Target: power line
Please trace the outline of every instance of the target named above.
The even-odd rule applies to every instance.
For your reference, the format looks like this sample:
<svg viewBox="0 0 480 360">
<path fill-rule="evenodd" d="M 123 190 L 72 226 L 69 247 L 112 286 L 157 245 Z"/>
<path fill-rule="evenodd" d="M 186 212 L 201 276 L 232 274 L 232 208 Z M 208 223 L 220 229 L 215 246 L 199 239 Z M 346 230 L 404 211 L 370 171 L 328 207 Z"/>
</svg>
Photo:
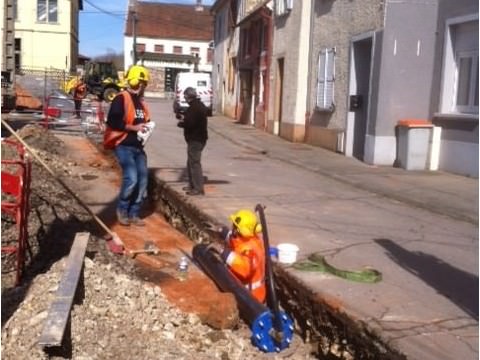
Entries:
<svg viewBox="0 0 480 360">
<path fill-rule="evenodd" d="M 116 12 L 108 11 L 106 10 L 101 8 L 91 2 L 92 1 L 87 0 L 83 0 L 87 3 L 94 8 L 98 10 L 102 13 L 112 16 L 117 18 L 120 17 L 124 18 L 125 16 L 125 12 L 121 12 L 121 15 L 114 13 Z"/>
</svg>

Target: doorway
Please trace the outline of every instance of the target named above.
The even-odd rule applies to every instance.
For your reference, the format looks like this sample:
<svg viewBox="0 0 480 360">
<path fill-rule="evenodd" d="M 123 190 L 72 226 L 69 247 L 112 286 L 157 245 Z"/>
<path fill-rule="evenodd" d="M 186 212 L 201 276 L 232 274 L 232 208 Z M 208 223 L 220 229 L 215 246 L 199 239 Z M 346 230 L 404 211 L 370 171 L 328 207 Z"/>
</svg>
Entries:
<svg viewBox="0 0 480 360">
<path fill-rule="evenodd" d="M 277 73 L 275 87 L 274 117 L 273 118 L 274 122 L 273 127 L 273 134 L 278 136 L 282 119 L 282 105 L 283 91 L 284 69 L 284 58 L 278 58 L 277 61 Z"/>
<path fill-rule="evenodd" d="M 251 122 L 252 100 L 252 72 L 249 70 L 241 70 L 240 73 L 240 90 L 239 103 L 238 107 L 239 113 L 238 119 L 240 123 L 244 124 L 248 124 Z"/>
<path fill-rule="evenodd" d="M 367 127 L 369 115 L 370 83 L 371 78 L 373 35 L 367 35 L 363 37 L 353 40 L 351 48 L 350 76 L 349 93 L 349 106 L 347 120 L 346 149 L 345 156 L 352 156 L 362 161 L 364 160 L 365 146 L 365 140 L 367 132 Z"/>
</svg>

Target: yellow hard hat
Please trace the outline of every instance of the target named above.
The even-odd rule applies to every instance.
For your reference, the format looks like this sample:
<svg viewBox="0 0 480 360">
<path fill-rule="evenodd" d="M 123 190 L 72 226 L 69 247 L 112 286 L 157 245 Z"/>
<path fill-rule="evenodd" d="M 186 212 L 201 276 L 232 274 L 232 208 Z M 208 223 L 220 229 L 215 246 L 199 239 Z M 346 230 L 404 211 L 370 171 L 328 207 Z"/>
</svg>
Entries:
<svg viewBox="0 0 480 360">
<path fill-rule="evenodd" d="M 232 222 L 240 234 L 245 237 L 250 237 L 256 234 L 261 232 L 262 230 L 261 224 L 258 223 L 257 218 L 255 213 L 249 210 L 241 209 L 229 217 Z"/>
<path fill-rule="evenodd" d="M 133 87 L 135 87 L 139 85 L 140 81 L 148 82 L 149 80 L 149 72 L 145 67 L 138 65 L 132 65 L 128 70 L 126 75 L 126 79 L 129 85 Z"/>
</svg>

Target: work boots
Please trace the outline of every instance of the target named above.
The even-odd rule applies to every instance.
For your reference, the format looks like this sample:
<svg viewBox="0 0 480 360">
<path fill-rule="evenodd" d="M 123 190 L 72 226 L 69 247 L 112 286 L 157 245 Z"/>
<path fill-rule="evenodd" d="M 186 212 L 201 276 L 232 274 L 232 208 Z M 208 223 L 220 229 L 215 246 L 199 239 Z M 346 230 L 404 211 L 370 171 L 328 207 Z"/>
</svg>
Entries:
<svg viewBox="0 0 480 360">
<path fill-rule="evenodd" d="M 133 217 L 129 219 L 129 223 L 132 225 L 142 227 L 146 225 L 144 220 L 143 220 L 138 217 Z"/>
<path fill-rule="evenodd" d="M 117 219 L 119 223 L 120 224 L 124 226 L 130 226 L 130 221 L 127 214 L 118 209 L 116 211 Z"/>
</svg>

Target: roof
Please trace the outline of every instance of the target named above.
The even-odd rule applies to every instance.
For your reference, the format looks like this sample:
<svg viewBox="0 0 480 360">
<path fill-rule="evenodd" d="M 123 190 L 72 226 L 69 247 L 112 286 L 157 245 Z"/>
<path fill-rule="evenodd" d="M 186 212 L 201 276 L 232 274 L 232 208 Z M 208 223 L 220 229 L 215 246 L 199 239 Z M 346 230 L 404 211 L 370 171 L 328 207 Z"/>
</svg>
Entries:
<svg viewBox="0 0 480 360">
<path fill-rule="evenodd" d="M 137 20 L 136 33 L 137 37 L 176 39 L 198 41 L 211 41 L 213 38 L 213 17 L 210 12 L 210 7 L 203 5 L 203 11 L 195 11 L 196 5 L 137 2 L 136 15 Z M 127 24 L 124 36 L 132 36 L 133 13 L 129 12 L 127 20 Z"/>
</svg>

